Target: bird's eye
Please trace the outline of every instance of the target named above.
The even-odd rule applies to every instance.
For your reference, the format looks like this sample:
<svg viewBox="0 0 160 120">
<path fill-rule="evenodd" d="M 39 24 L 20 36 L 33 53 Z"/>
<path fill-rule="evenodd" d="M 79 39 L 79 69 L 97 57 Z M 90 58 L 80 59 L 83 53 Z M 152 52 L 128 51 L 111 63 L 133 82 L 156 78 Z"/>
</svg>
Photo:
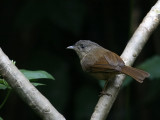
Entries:
<svg viewBox="0 0 160 120">
<path fill-rule="evenodd" d="M 82 44 L 80 44 L 80 46 L 82 49 L 86 47 Z"/>
</svg>

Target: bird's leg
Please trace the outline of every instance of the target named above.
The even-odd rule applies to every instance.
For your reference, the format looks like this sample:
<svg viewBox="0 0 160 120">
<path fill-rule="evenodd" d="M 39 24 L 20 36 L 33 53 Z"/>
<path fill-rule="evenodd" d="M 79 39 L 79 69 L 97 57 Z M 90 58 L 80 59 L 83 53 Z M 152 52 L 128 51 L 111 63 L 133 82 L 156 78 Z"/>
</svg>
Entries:
<svg viewBox="0 0 160 120">
<path fill-rule="evenodd" d="M 112 95 L 106 92 L 107 85 L 109 81 L 110 80 L 106 81 L 104 86 L 101 92 L 100 93 L 99 97 L 100 95 L 100 97 L 104 95 L 111 96 L 112 96 Z"/>
</svg>

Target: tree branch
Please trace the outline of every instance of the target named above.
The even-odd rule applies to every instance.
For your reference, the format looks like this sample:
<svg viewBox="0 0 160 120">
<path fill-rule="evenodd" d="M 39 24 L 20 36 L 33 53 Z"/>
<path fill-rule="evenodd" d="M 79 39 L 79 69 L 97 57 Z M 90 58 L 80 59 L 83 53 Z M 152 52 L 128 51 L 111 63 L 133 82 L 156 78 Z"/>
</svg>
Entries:
<svg viewBox="0 0 160 120">
<path fill-rule="evenodd" d="M 141 23 L 138 28 L 135 32 L 130 40 L 121 56 L 121 57 L 124 61 L 126 65 L 132 65 L 135 60 L 141 51 L 151 34 L 157 27 L 159 23 L 160 19 L 160 0 L 157 1 L 157 2 L 151 9 Z M 125 75 L 117 75 L 114 80 L 113 80 L 110 82 L 105 90 L 105 92 L 111 94 L 109 95 L 105 95 L 101 96 L 99 100 L 91 117 L 91 120 L 104 120 L 106 119 L 111 108 L 117 96 L 121 86 L 125 77 Z"/>
<path fill-rule="evenodd" d="M 9 59 L 3 52 L 1 48 L 0 49 L 0 73 L 3 77 L 10 85 L 19 95 L 38 115 L 43 119 L 46 120 L 65 120 L 65 119 L 52 105 L 32 84 L 29 81 L 18 69 Z"/>
</svg>

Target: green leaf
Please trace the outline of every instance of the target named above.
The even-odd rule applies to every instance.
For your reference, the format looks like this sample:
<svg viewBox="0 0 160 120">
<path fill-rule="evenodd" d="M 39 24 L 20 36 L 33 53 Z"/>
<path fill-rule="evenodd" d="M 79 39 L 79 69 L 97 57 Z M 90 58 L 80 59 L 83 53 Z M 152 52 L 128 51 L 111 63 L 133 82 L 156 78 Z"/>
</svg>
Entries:
<svg viewBox="0 0 160 120">
<path fill-rule="evenodd" d="M 4 89 L 3 90 L 7 89 L 11 89 L 11 88 L 7 82 L 3 79 L 0 79 L 0 89 Z"/>
<path fill-rule="evenodd" d="M 30 82 L 35 86 L 35 87 L 44 85 L 46 84 L 38 83 Z"/>
<path fill-rule="evenodd" d="M 145 70 L 150 73 L 150 79 L 155 79 L 160 78 L 160 56 L 153 56 L 153 57 L 147 60 L 142 64 L 137 67 L 144 70 Z"/>
<path fill-rule="evenodd" d="M 4 90 L 7 89 L 7 86 L 6 86 L 2 84 L 0 84 L 0 89 Z"/>
<path fill-rule="evenodd" d="M 106 81 L 104 80 L 100 80 L 99 83 L 100 87 L 103 88 L 105 84 Z"/>
<path fill-rule="evenodd" d="M 0 79 L 0 83 L 2 83 L 3 85 L 4 81 L 3 83 L 4 79 Z"/>
<path fill-rule="evenodd" d="M 40 70 L 36 71 L 32 71 L 23 69 L 20 70 L 29 80 L 34 79 L 50 79 L 54 80 L 54 77 L 50 74 L 45 71 Z"/>
<path fill-rule="evenodd" d="M 144 103 L 148 105 L 148 103 L 154 102 L 158 100 L 156 99 L 160 97 L 159 91 L 160 93 L 160 86 L 159 88 L 160 80 L 160 56 L 156 56 L 152 57 L 151 59 L 149 59 L 145 62 L 143 63 L 145 64 L 140 65 L 140 68 L 145 69 L 149 72 L 151 76 L 150 75 L 150 79 L 154 80 L 155 81 L 150 81 L 148 88 L 145 90 L 147 90 L 146 93 L 147 93 L 145 97 L 144 98 Z"/>
<path fill-rule="evenodd" d="M 126 76 L 126 77 L 122 85 L 122 87 L 126 87 L 133 82 L 133 78 L 129 77 L 131 76 Z"/>
<path fill-rule="evenodd" d="M 40 79 L 50 79 L 54 80 L 53 76 L 45 71 L 40 70 L 38 71 L 32 71 L 23 69 L 19 70 L 28 78 L 35 87 L 38 86 L 46 85 L 45 84 L 34 82 L 33 81 L 33 80 Z M 7 89 L 11 89 L 11 88 L 8 84 L 4 79 L 0 79 L 0 89 L 4 89 L 3 90 Z"/>
<path fill-rule="evenodd" d="M 0 116 L 0 120 L 3 120 L 2 116 L 1 118 Z"/>
</svg>

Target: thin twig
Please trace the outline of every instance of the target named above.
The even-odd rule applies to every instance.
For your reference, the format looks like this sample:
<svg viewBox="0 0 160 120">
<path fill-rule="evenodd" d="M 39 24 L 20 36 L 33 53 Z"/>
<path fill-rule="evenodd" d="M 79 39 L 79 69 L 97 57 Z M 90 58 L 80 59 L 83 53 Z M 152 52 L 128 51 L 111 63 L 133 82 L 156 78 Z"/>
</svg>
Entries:
<svg viewBox="0 0 160 120">
<path fill-rule="evenodd" d="M 121 56 L 121 57 L 124 61 L 126 65 L 132 65 L 135 60 L 141 51 L 145 44 L 148 40 L 151 34 L 157 27 L 159 23 L 160 19 L 160 0 L 157 1 L 157 2 L 148 13 L 141 23 L 138 28 L 135 32 L 130 40 Z M 110 82 L 105 90 L 105 92 L 110 94 L 109 96 L 107 95 L 103 95 L 99 100 L 91 117 L 91 120 L 104 120 L 106 119 L 111 108 L 117 96 L 124 79 L 125 76 L 123 75 L 117 75 L 115 79 Z"/>
</svg>

